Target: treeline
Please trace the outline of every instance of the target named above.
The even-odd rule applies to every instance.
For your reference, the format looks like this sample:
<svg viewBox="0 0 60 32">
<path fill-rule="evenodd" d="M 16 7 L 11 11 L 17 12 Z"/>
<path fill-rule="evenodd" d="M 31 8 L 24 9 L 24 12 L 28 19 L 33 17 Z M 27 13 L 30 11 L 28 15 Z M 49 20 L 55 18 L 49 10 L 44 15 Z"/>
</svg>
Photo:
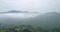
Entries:
<svg viewBox="0 0 60 32">
<path fill-rule="evenodd" d="M 55 28 L 53 29 L 49 29 L 49 30 L 41 28 L 42 27 L 34 27 L 30 25 L 5 25 L 5 26 L 0 24 L 0 32 L 28 32 L 26 31 L 33 32 L 60 32 L 60 29 Z"/>
</svg>

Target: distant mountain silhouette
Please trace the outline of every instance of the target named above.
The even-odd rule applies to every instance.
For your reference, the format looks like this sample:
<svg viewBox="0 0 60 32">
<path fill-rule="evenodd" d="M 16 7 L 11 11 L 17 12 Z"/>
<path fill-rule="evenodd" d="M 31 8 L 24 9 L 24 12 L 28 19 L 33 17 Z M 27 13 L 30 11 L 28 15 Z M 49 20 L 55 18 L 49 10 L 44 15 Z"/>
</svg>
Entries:
<svg viewBox="0 0 60 32">
<path fill-rule="evenodd" d="M 8 13 L 22 13 L 22 11 L 12 10 L 10 11 L 6 12 Z"/>
<path fill-rule="evenodd" d="M 9 13 L 30 13 L 27 11 L 22 11 L 16 10 L 12 10 L 10 11 L 4 12 L 0 12 L 0 14 Z"/>
</svg>

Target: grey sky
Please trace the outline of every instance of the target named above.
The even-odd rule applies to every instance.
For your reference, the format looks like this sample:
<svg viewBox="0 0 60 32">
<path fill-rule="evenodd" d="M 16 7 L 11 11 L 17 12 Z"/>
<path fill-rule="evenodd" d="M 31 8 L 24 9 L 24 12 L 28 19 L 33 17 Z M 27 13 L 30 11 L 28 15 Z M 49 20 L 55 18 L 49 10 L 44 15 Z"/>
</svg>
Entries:
<svg viewBox="0 0 60 32">
<path fill-rule="evenodd" d="M 28 11 L 33 12 L 31 11 L 35 12 L 39 12 L 40 14 L 43 13 L 48 12 L 55 11 L 59 12 L 60 10 L 60 0 L 0 0 L 0 11 L 6 11 L 15 10 Z M 14 17 L 12 18 L 17 17 L 15 18 L 23 17 L 21 18 L 27 17 L 25 18 L 30 17 L 37 16 L 39 14 L 30 14 L 26 13 L 28 14 L 23 13 L 17 14 L 10 14 L 6 13 L 8 14 L 0 14 L 0 17 Z"/>
<path fill-rule="evenodd" d="M 16 9 L 21 10 L 34 11 L 39 11 L 37 12 L 41 11 L 39 12 L 46 11 L 60 11 L 60 0 L 0 0 L 0 11 L 7 11 Z"/>
</svg>

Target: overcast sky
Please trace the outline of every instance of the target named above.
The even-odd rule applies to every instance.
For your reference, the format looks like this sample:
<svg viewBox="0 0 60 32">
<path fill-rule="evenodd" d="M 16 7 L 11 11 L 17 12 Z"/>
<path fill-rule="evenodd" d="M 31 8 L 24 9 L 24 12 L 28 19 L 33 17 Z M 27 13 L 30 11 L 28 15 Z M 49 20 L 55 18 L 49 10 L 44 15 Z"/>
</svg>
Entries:
<svg viewBox="0 0 60 32">
<path fill-rule="evenodd" d="M 26 11 L 24 10 L 29 11 L 38 11 L 36 12 L 41 11 L 39 12 L 46 11 L 60 11 L 60 0 L 0 0 L 0 11 L 4 11 L 15 10 L 15 9 L 18 10 L 23 10 Z"/>
<path fill-rule="evenodd" d="M 0 0 L 0 12 L 3 11 L 18 10 L 25 11 L 30 11 L 42 13 L 51 11 L 55 11 L 60 12 L 60 0 Z M 22 18 L 27 17 L 31 17 L 36 15 L 34 14 L 27 14 L 22 13 L 18 14 L 0 14 L 0 16 L 4 16 L 5 18 L 5 16 L 14 17 L 24 17 Z"/>
</svg>

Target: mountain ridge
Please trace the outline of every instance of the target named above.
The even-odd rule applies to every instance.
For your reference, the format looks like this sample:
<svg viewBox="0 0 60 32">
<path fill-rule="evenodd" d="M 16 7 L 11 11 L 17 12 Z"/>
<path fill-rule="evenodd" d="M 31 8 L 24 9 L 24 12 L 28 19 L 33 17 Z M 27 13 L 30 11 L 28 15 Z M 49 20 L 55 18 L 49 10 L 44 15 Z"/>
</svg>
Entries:
<svg viewBox="0 0 60 32">
<path fill-rule="evenodd" d="M 42 15 L 40 15 L 34 18 L 28 19 L 28 22 L 27 20 L 25 24 L 27 24 L 35 26 L 39 26 L 47 29 L 58 28 L 60 29 L 60 13 L 56 12 L 48 12 L 50 13 L 46 13 Z"/>
<path fill-rule="evenodd" d="M 28 11 L 24 11 L 16 10 L 9 10 L 11 11 L 4 12 L 0 12 L 0 14 L 9 13 L 30 13 Z"/>
</svg>

